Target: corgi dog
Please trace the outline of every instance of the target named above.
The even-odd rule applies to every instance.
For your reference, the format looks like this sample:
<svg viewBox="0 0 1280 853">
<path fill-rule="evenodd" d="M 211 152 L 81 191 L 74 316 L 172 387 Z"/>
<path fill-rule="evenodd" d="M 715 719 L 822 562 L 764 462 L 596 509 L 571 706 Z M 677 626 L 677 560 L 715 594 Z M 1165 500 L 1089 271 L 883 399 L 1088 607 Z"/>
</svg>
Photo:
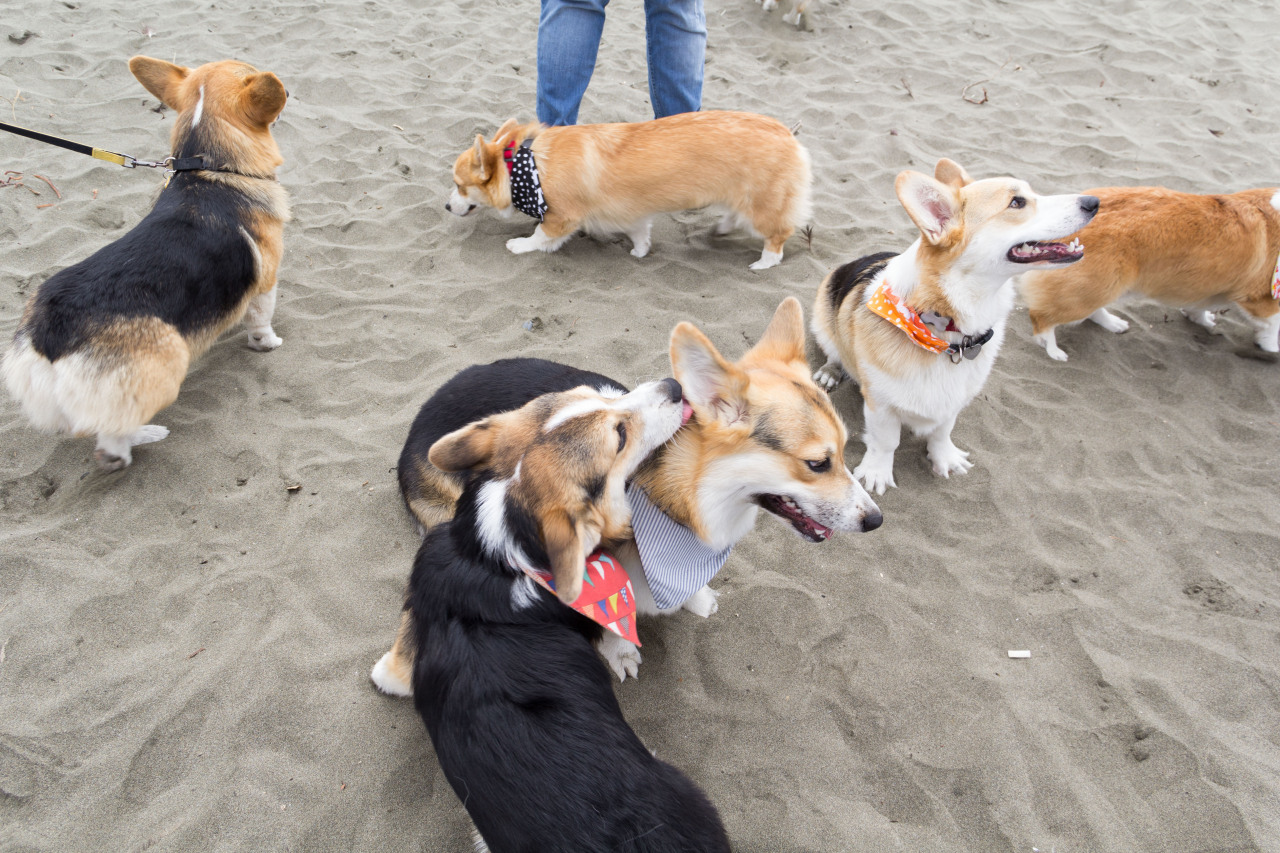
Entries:
<svg viewBox="0 0 1280 853">
<path fill-rule="evenodd" d="M 790 11 L 783 15 L 783 21 L 800 29 L 803 17 L 809 13 L 811 8 L 816 5 L 816 0 L 792 0 Z M 760 0 L 764 12 L 770 12 L 778 7 L 778 0 Z"/>
<path fill-rule="evenodd" d="M 147 421 L 174 401 L 191 362 L 211 346 L 224 330 L 244 318 L 250 348 L 267 352 L 283 343 L 271 327 L 284 224 L 290 217 L 287 195 L 274 174 L 283 160 L 269 129 L 285 106 L 287 91 L 275 75 L 236 61 L 213 62 L 193 69 L 138 55 L 128 62 L 131 72 L 145 88 L 178 114 L 171 135 L 173 158 L 195 168 L 174 173 L 150 212 L 126 235 L 44 281 L 28 300 L 2 369 L 6 386 L 36 428 L 49 432 L 97 436 L 95 458 L 101 469 L 116 470 L 131 464 L 133 446 L 161 440 L 169 431 Z"/>
<path fill-rule="evenodd" d="M 829 360 L 814 376 L 829 391 L 846 375 L 853 375 L 863 395 L 865 456 L 853 473 L 878 495 L 894 484 L 893 459 L 903 424 L 925 438 L 934 473 L 943 477 L 968 471 L 972 463 L 950 438 L 957 416 L 981 390 L 994 364 L 1014 302 L 1013 276 L 1030 268 L 1053 268 L 1078 262 L 1084 254 L 1079 241 L 1059 242 L 1089 222 L 1098 208 L 1098 198 L 1087 195 L 1037 196 L 1025 182 L 1007 177 L 973 181 L 960 165 L 942 158 L 932 176 L 904 170 L 894 182 L 897 197 L 920 232 L 920 237 L 904 254 L 882 253 L 861 258 L 836 269 L 819 285 L 811 330 Z"/>
<path fill-rule="evenodd" d="M 872 531 L 882 524 L 882 513 L 844 464 L 845 427 L 826 396 L 811 380 L 805 356 L 804 320 L 799 301 L 789 296 L 779 307 L 760 341 L 734 364 L 724 359 L 704 334 L 688 322 L 678 324 L 671 335 L 670 356 L 674 375 L 684 390 L 687 424 L 636 471 L 629 494 L 633 508 L 640 502 L 654 527 L 654 545 L 631 534 L 609 542 L 608 549 L 632 577 L 639 615 L 671 614 L 684 609 L 706 618 L 718 610 L 717 595 L 706 583 L 725 562 L 733 546 L 752 529 L 760 509 L 780 518 L 806 541 L 824 542 L 836 531 Z M 442 436 L 476 419 L 520 407 L 536 395 L 586 385 L 605 395 L 620 395 L 624 386 L 606 376 L 539 359 L 520 358 L 469 367 L 441 387 L 420 410 L 401 455 L 398 474 L 405 504 L 425 531 L 452 518 L 466 479 L 434 464 L 429 448 Z M 636 676 L 642 655 L 633 643 L 606 632 L 600 650 L 620 680 Z M 378 664 L 387 674 L 374 680 L 385 690 L 408 696 L 412 661 L 399 642 Z M 682 536 L 685 542 L 678 554 L 661 547 Z"/>
<path fill-rule="evenodd" d="M 481 839 L 476 848 L 499 853 L 526 851 L 729 851 L 729 844 L 717 812 L 701 790 L 678 769 L 655 758 L 626 723 L 611 686 L 611 678 L 592 648 L 605 629 L 562 602 L 575 600 L 582 588 L 585 559 L 603 539 L 624 535 L 630 519 L 624 484 L 646 457 L 682 426 L 681 387 L 671 378 L 620 395 L 582 386 L 540 396 L 513 411 L 491 415 L 437 438 L 426 454 L 437 470 L 459 475 L 463 483 L 452 520 L 428 530 L 415 559 L 396 645 L 411 649 L 413 694 L 444 774 L 469 814 Z M 556 581 L 556 594 L 534 584 L 520 567 L 550 569 Z"/>
<path fill-rule="evenodd" d="M 1182 309 L 1187 318 L 1209 330 L 1215 327 L 1214 309 L 1236 304 L 1255 331 L 1255 344 L 1266 353 L 1280 352 L 1280 211 L 1280 193 L 1274 188 L 1248 190 L 1228 195 L 1196 195 L 1155 187 L 1114 187 L 1087 191 L 1102 200 L 1100 214 L 1077 235 L 1089 245 L 1089 257 L 1068 269 L 1029 271 L 1017 282 L 1029 309 L 1034 337 L 1054 360 L 1065 361 L 1068 355 L 1056 344 L 1055 326 L 1087 319 L 1116 334 L 1128 330 L 1128 323 L 1105 309 L 1128 291 L 1138 293 Z"/>
<path fill-rule="evenodd" d="M 649 251 L 652 218 L 657 214 L 716 205 L 727 210 L 716 229 L 718 235 L 743 226 L 765 240 L 763 254 L 750 268 L 767 269 L 781 262 L 785 241 L 809 220 L 811 180 L 809 155 L 786 127 L 774 119 L 749 113 L 709 111 L 681 114 L 643 122 L 550 127 L 507 120 L 489 142 L 478 134 L 473 147 L 458 156 L 453 170 L 454 189 L 445 210 L 464 217 L 483 204 L 508 217 L 515 207 L 542 220 L 530 237 L 509 239 L 506 246 L 514 254 L 557 251 L 579 228 L 593 233 L 626 233 L 633 243 L 632 255 L 642 259 Z"/>
</svg>

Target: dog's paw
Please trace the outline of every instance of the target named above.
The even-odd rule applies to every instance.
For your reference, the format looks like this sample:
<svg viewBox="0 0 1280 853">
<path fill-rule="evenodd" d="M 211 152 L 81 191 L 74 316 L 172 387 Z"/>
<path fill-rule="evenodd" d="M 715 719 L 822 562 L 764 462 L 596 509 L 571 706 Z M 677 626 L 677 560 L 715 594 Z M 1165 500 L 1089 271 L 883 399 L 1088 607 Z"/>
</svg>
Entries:
<svg viewBox="0 0 1280 853">
<path fill-rule="evenodd" d="M 704 586 L 683 603 L 682 607 L 695 615 L 706 618 L 718 612 L 718 598 L 720 593 L 708 586 Z"/>
<path fill-rule="evenodd" d="M 135 432 L 130 435 L 128 439 L 130 446 L 136 446 L 160 441 L 169 435 L 169 429 L 160 425 L 149 424 L 138 428 Z"/>
<path fill-rule="evenodd" d="M 375 665 L 371 672 L 371 680 L 380 691 L 386 694 L 399 697 L 411 697 L 413 693 L 412 686 L 394 674 L 389 663 L 391 652 L 387 652 Z"/>
<path fill-rule="evenodd" d="M 969 459 L 969 454 L 952 443 L 948 440 L 945 445 L 940 445 L 930 448 L 928 453 L 934 474 L 947 479 L 953 473 L 965 473 L 974 465 Z"/>
<path fill-rule="evenodd" d="M 598 645 L 598 650 L 619 680 L 625 682 L 628 675 L 633 678 L 638 678 L 638 667 L 642 662 L 642 658 L 639 648 L 629 641 L 609 631 L 605 631 Z"/>
<path fill-rule="evenodd" d="M 865 457 L 853 472 L 856 479 L 860 481 L 869 492 L 873 492 L 878 495 L 883 495 L 888 487 L 897 487 L 892 472 L 892 456 L 886 461 L 876 460 Z"/>
<path fill-rule="evenodd" d="M 94 458 L 95 462 L 100 469 L 105 472 L 112 472 L 121 470 L 131 464 L 131 456 L 121 456 L 102 448 L 97 448 L 94 453 Z"/>
<path fill-rule="evenodd" d="M 763 11 L 768 12 L 772 11 L 777 8 L 777 0 L 762 0 L 762 7 Z"/>
<path fill-rule="evenodd" d="M 748 266 L 753 270 L 763 270 L 771 268 L 780 264 L 783 256 L 781 252 L 771 252 L 766 249 L 762 253 L 761 258 Z"/>
<path fill-rule="evenodd" d="M 846 375 L 845 371 L 839 362 L 832 360 L 820 367 L 813 375 L 814 381 L 827 392 L 831 392 L 842 382 Z"/>
<path fill-rule="evenodd" d="M 1045 347 L 1047 355 L 1052 359 L 1060 362 L 1064 362 L 1068 360 L 1068 356 L 1066 352 L 1054 344 L 1050 344 Z"/>
<path fill-rule="evenodd" d="M 1182 309 L 1181 312 L 1188 320 L 1210 331 L 1214 330 L 1216 325 L 1216 317 L 1212 312 L 1205 310 L 1194 310 Z"/>
<path fill-rule="evenodd" d="M 1119 334 L 1126 332 L 1129 328 L 1129 322 L 1111 313 L 1103 308 L 1092 313 L 1088 319 L 1110 332 Z"/>
<path fill-rule="evenodd" d="M 506 244 L 507 249 L 514 254 L 522 254 L 540 250 L 541 246 L 539 242 L 532 237 L 525 237 L 523 238 L 513 238 L 508 240 Z"/>
<path fill-rule="evenodd" d="M 279 347 L 284 341 L 269 328 L 264 331 L 254 331 L 248 333 L 248 346 L 252 349 L 256 351 L 264 352 L 273 350 Z"/>
<path fill-rule="evenodd" d="M 636 244 L 630 252 L 633 257 L 640 258 L 646 257 L 649 252 L 650 246 L 647 242 L 644 244 Z"/>
<path fill-rule="evenodd" d="M 801 13 L 796 11 L 787 13 L 783 16 L 783 20 L 785 23 L 793 25 L 800 29 L 801 23 Z"/>
</svg>

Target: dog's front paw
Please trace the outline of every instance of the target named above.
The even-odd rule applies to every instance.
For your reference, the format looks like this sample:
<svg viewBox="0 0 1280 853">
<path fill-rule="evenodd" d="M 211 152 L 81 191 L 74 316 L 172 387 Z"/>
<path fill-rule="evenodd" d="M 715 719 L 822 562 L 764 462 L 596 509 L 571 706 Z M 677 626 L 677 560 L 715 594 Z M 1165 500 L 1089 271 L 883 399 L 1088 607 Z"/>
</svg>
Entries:
<svg viewBox="0 0 1280 853">
<path fill-rule="evenodd" d="M 371 679 L 380 691 L 389 695 L 401 697 L 411 697 L 413 693 L 412 686 L 394 673 L 393 669 L 389 663 L 393 653 L 387 652 L 375 665 L 371 672 Z"/>
<path fill-rule="evenodd" d="M 887 459 L 880 457 L 874 457 L 869 452 L 854 471 L 855 478 L 859 480 L 869 492 L 873 492 L 878 495 L 883 495 L 888 487 L 897 487 L 892 472 L 892 454 L 888 455 Z"/>
<path fill-rule="evenodd" d="M 842 382 L 846 375 L 845 371 L 839 362 L 831 360 L 818 369 L 813 376 L 814 381 L 828 392 L 832 391 Z"/>
<path fill-rule="evenodd" d="M 772 252 L 766 249 L 762 253 L 761 258 L 748 266 L 753 270 L 762 270 L 771 268 L 780 264 L 783 256 L 781 252 Z"/>
<path fill-rule="evenodd" d="M 701 617 L 706 618 L 718 612 L 718 598 L 720 593 L 708 586 L 704 586 L 683 603 L 682 607 L 692 613 Z"/>
<path fill-rule="evenodd" d="M 778 5 L 777 0 L 762 0 L 762 7 L 763 11 L 769 12 L 775 9 Z"/>
<path fill-rule="evenodd" d="M 535 238 L 531 237 L 525 237 L 523 238 L 513 238 L 508 240 L 506 244 L 507 249 L 514 254 L 522 254 L 540 250 L 541 246 Z"/>
<path fill-rule="evenodd" d="M 270 329 L 263 331 L 253 331 L 248 333 L 248 344 L 251 349 L 264 352 L 273 350 L 282 344 L 283 340 Z"/>
<path fill-rule="evenodd" d="M 953 473 L 965 473 L 974 465 L 969 459 L 969 453 L 960 449 L 948 440 L 945 444 L 940 444 L 930 448 L 928 453 L 934 474 L 947 479 Z"/>
<path fill-rule="evenodd" d="M 625 682 L 628 675 L 633 678 L 638 678 L 638 668 L 642 661 L 641 653 L 638 647 L 629 641 L 611 632 L 606 630 L 598 645 L 598 650 L 620 681 Z"/>
</svg>

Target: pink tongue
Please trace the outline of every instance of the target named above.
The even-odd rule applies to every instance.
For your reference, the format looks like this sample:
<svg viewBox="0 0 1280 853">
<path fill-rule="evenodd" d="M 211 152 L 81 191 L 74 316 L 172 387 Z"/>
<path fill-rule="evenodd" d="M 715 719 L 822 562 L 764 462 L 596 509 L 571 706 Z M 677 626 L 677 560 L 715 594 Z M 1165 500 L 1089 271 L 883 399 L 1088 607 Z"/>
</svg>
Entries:
<svg viewBox="0 0 1280 853">
<path fill-rule="evenodd" d="M 682 426 L 690 420 L 693 414 L 693 409 L 687 400 L 682 400 L 682 417 L 681 424 Z"/>
</svg>

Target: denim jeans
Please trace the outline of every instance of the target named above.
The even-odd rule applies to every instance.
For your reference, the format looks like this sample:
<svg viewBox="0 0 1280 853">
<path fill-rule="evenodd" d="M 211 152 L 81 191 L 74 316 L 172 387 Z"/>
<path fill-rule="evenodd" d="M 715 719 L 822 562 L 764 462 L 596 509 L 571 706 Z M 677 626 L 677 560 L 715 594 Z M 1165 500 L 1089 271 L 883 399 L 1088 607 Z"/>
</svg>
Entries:
<svg viewBox="0 0 1280 853">
<path fill-rule="evenodd" d="M 537 115 L 544 125 L 575 125 L 580 104 L 594 70 L 608 0 L 541 0 L 537 53 Z M 706 41 L 706 26 L 702 0 L 645 0 L 647 59 L 650 98 L 656 118 L 700 109 Z"/>
</svg>

